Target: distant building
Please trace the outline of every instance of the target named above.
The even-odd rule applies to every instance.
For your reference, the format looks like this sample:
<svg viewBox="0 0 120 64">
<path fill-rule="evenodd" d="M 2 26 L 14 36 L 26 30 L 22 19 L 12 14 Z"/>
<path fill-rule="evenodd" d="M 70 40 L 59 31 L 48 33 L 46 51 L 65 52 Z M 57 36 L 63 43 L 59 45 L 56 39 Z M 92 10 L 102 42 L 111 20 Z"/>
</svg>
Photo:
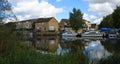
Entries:
<svg viewBox="0 0 120 64">
<path fill-rule="evenodd" d="M 62 19 L 59 24 L 59 27 L 60 31 L 65 30 L 69 30 L 70 32 L 74 32 L 74 31 L 70 25 L 70 23 L 69 19 Z M 78 32 L 78 33 L 82 31 L 83 30 L 89 30 L 91 27 L 91 23 L 89 21 L 85 20 L 84 21 L 85 23 L 83 29 L 79 29 Z"/>
<path fill-rule="evenodd" d="M 91 30 L 98 30 L 98 25 L 96 24 L 91 24 Z"/>
<path fill-rule="evenodd" d="M 85 28 L 86 30 L 90 30 L 91 26 L 91 25 L 90 21 L 84 20 L 85 24 Z"/>
<path fill-rule="evenodd" d="M 73 31 L 70 25 L 69 19 L 61 19 L 60 23 L 59 24 L 59 30 L 61 31 L 65 30 L 69 30 L 69 31 L 73 32 L 74 30 Z"/>
</svg>

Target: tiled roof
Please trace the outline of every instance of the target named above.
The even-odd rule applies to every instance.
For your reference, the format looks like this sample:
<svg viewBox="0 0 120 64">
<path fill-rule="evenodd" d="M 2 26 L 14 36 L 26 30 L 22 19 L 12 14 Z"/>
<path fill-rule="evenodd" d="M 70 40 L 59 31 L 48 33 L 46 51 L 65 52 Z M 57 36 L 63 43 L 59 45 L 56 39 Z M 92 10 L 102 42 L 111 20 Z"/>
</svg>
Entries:
<svg viewBox="0 0 120 64">
<path fill-rule="evenodd" d="M 31 21 L 36 22 L 47 22 L 51 20 L 51 19 L 55 17 L 51 17 L 47 18 L 39 18 L 35 19 L 23 20 L 19 22 L 25 22 L 30 21 L 33 22 Z"/>
<path fill-rule="evenodd" d="M 48 18 L 41 18 L 37 19 L 37 22 L 48 22 L 53 18 L 55 17 L 50 17 Z"/>
<path fill-rule="evenodd" d="M 70 19 L 63 19 L 59 22 L 62 23 L 67 22 L 65 23 L 70 23 L 69 20 Z"/>
<path fill-rule="evenodd" d="M 63 27 L 66 22 L 67 26 L 70 26 L 70 22 L 69 19 L 62 19 L 59 24 L 59 26 Z"/>
</svg>

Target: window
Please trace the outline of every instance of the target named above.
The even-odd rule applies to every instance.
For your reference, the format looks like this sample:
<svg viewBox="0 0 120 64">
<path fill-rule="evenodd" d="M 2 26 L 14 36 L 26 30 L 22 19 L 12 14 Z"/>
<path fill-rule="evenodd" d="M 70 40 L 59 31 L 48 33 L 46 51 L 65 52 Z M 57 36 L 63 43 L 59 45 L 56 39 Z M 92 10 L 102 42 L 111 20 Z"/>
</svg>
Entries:
<svg viewBox="0 0 120 64">
<path fill-rule="evenodd" d="M 39 27 L 37 27 L 37 30 L 41 28 Z"/>
<path fill-rule="evenodd" d="M 50 44 L 55 44 L 55 40 L 49 40 Z"/>
<path fill-rule="evenodd" d="M 49 30 L 55 31 L 53 30 L 55 30 L 54 26 L 50 26 Z"/>
<path fill-rule="evenodd" d="M 30 27 L 29 24 L 28 20 L 26 23 L 26 26 L 24 27 L 29 28 Z"/>
<path fill-rule="evenodd" d="M 44 25 L 44 22 L 42 22 L 42 25 Z"/>
<path fill-rule="evenodd" d="M 68 25 L 65 21 L 64 24 L 64 26 L 67 26 Z"/>
<path fill-rule="evenodd" d="M 16 28 L 19 29 L 21 28 L 21 23 L 19 21 Z"/>
</svg>

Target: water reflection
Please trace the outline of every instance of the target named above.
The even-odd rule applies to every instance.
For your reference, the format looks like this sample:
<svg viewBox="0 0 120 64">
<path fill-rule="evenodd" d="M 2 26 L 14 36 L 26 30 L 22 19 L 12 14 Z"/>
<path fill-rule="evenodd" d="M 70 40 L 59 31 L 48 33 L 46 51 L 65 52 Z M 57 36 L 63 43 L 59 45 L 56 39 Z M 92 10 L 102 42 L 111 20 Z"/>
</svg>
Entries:
<svg viewBox="0 0 120 64">
<path fill-rule="evenodd" d="M 31 45 L 33 46 L 42 53 L 45 54 L 50 54 L 63 55 L 72 53 L 73 54 L 73 58 L 77 59 L 76 58 L 78 59 L 78 62 L 81 57 L 82 59 L 85 58 L 85 57 L 86 56 L 89 60 L 89 62 L 93 64 L 97 64 L 98 63 L 100 59 L 105 58 L 109 57 L 108 56 L 113 54 L 113 52 L 118 51 L 120 50 L 119 45 L 120 47 L 119 39 L 116 40 L 116 39 L 99 38 L 84 38 L 64 37 L 61 38 L 57 36 L 51 36 L 49 37 L 43 36 L 41 37 L 37 37 L 30 41 L 31 40 L 27 41 L 29 47 Z M 84 56 L 82 56 L 81 54 L 81 50 L 83 54 L 84 55 L 86 55 Z"/>
<path fill-rule="evenodd" d="M 55 52 L 57 48 L 58 44 L 58 39 L 53 37 L 49 38 L 50 37 L 41 37 L 37 38 L 34 42 L 35 46 L 37 49 L 46 51 Z"/>
<path fill-rule="evenodd" d="M 89 41 L 85 42 L 87 41 L 84 42 L 83 40 L 83 44 L 85 44 L 83 51 L 85 55 L 89 58 L 90 63 L 97 64 L 98 63 L 100 59 L 108 57 L 108 56 L 112 54 L 108 52 L 101 43 L 100 40 L 91 40 Z M 86 44 L 87 44 L 87 45 L 86 46 Z"/>
<path fill-rule="evenodd" d="M 30 46 L 32 45 L 33 46 L 42 53 L 47 54 L 52 54 L 63 55 L 67 53 L 69 53 L 70 49 L 69 49 L 67 44 L 66 44 L 62 41 L 60 40 L 58 36 L 52 36 L 48 37 L 44 36 L 40 37 L 41 36 L 37 37 L 31 40 L 26 41 L 27 45 Z"/>
</svg>

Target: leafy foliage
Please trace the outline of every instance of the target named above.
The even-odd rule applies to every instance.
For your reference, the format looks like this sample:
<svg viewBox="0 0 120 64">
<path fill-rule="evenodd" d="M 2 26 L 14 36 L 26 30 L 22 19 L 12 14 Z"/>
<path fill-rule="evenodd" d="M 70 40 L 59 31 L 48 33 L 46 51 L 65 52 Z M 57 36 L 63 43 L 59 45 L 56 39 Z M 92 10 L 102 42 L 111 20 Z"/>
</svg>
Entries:
<svg viewBox="0 0 120 64">
<path fill-rule="evenodd" d="M 99 28 L 103 27 L 112 28 L 120 28 L 120 6 L 118 6 L 114 11 L 112 14 L 108 15 L 105 17 L 103 17 L 103 19 L 100 24 L 99 27 Z"/>
<path fill-rule="evenodd" d="M 84 22 L 83 21 L 83 15 L 79 9 L 73 8 L 73 12 L 70 12 L 70 17 L 69 18 L 72 29 L 76 31 L 76 33 L 78 29 L 81 28 L 82 28 Z"/>
<path fill-rule="evenodd" d="M 10 19 L 15 18 L 13 19 L 17 20 L 15 15 L 13 14 L 11 4 L 7 1 L 9 0 L 0 0 L 0 23 L 3 23 L 8 19 L 12 20 Z"/>
<path fill-rule="evenodd" d="M 105 27 L 109 28 L 113 28 L 113 21 L 112 14 L 109 15 L 105 17 L 103 17 L 103 19 L 99 25 L 99 28 Z"/>
<path fill-rule="evenodd" d="M 114 11 L 112 15 L 113 19 L 113 24 L 116 28 L 120 28 L 120 6 L 117 6 L 117 7 Z"/>
</svg>

